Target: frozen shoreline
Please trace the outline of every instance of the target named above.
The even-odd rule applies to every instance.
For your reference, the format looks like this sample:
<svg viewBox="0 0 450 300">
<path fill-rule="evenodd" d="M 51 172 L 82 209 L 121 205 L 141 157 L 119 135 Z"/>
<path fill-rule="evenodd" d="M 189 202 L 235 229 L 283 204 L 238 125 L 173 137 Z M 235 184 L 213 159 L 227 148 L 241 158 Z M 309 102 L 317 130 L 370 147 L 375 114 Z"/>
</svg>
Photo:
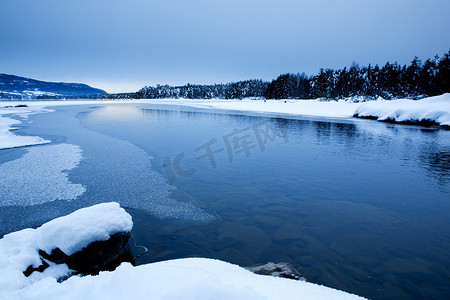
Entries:
<svg viewBox="0 0 450 300">
<path fill-rule="evenodd" d="M 20 298 L 24 296 L 31 298 L 59 297 L 68 293 L 73 298 L 84 297 L 85 293 L 97 287 L 101 290 L 108 290 L 111 296 L 119 295 L 121 291 L 129 293 L 129 289 L 138 293 L 144 285 L 145 291 L 150 294 L 162 286 L 173 288 L 173 278 L 190 278 L 189 284 L 171 289 L 161 294 L 161 298 L 184 295 L 186 291 L 206 298 L 218 294 L 226 298 L 239 297 L 277 299 L 275 291 L 284 290 L 285 283 L 278 282 L 249 273 L 244 273 L 240 267 L 219 261 L 196 258 L 170 261 L 136 267 L 124 264 L 115 272 L 103 272 L 99 276 L 73 277 L 60 285 L 52 276 L 43 278 L 19 290 L 9 291 L 8 296 Z M 282 114 L 288 116 L 312 116 L 342 118 L 350 118 L 356 113 L 376 118 L 382 121 L 391 119 L 396 122 L 431 120 L 443 126 L 450 123 L 450 93 L 440 96 L 418 101 L 407 100 L 385 101 L 377 101 L 358 104 L 346 102 L 322 102 L 314 100 L 293 101 L 295 100 L 277 101 L 246 100 L 240 101 L 218 100 L 140 100 L 94 101 L 0 102 L 0 121 L 4 121 L 6 140 L 14 139 L 14 135 L 10 131 L 12 125 L 21 122 L 2 115 L 8 114 L 15 115 L 25 118 L 30 114 L 49 111 L 43 107 L 70 105 L 137 104 L 179 105 L 196 108 L 246 112 L 262 114 Z M 295 288 L 287 290 L 284 298 L 297 298 L 299 293 L 307 297 L 315 297 L 335 299 L 340 297 L 349 298 L 356 296 L 312 284 L 299 286 L 296 282 Z M 228 288 L 236 285 L 235 276 L 249 282 L 243 291 L 241 286 L 233 291 Z M 150 285 L 139 278 L 159 277 L 159 284 Z M 26 104 L 30 107 L 18 108 L 1 108 L 3 104 L 8 105 Z M 67 268 L 56 267 L 51 270 L 58 274 L 68 272 Z M 248 287 L 257 294 L 245 293 Z M 257 290 L 261 285 L 265 287 L 265 291 Z M 206 280 L 210 289 L 204 289 Z M 24 234 L 24 241 L 29 240 Z M 369 121 L 363 123 L 371 126 Z M 295 283 L 287 283 L 293 287 Z M 211 277 L 203 276 L 210 273 Z M 134 297 L 139 299 L 139 293 Z M 15 273 L 19 278 L 20 272 Z"/>
<path fill-rule="evenodd" d="M 51 142 L 49 141 L 37 136 L 22 136 L 16 135 L 11 131 L 15 130 L 14 125 L 19 125 L 22 121 L 15 119 L 9 117 L 5 117 L 5 115 L 16 115 L 20 117 L 25 119 L 31 114 L 50 111 L 38 105 L 30 109 L 26 108 L 10 107 L 12 108 L 4 108 L 1 104 L 3 102 L 0 102 L 0 149 L 5 149 L 12 148 L 35 145 L 46 144 Z"/>
<path fill-rule="evenodd" d="M 439 125 L 450 130 L 450 92 L 439 96 L 431 97 L 416 101 L 414 100 L 374 101 L 366 102 L 358 106 L 354 113 L 354 117 L 374 119 L 381 121 L 410 124 L 425 125 Z"/>
<path fill-rule="evenodd" d="M 255 274 L 241 267 L 219 260 L 200 258 L 177 259 L 142 265 L 135 267 L 128 263 L 123 263 L 114 271 L 106 271 L 94 276 L 84 276 L 74 275 L 75 270 L 70 270 L 67 264 L 44 258 L 42 250 L 48 255 L 55 249 L 59 249 L 66 255 L 74 254 L 96 241 L 105 241 L 117 233 L 129 233 L 133 225 L 131 216 L 116 202 L 100 204 L 78 210 L 71 214 L 53 220 L 36 229 L 29 228 L 6 235 L 0 240 L 0 298 L 9 299 L 142 299 L 212 299 L 363 299 L 355 295 L 320 285 L 306 282 Z M 31 270 L 30 274 L 25 274 L 24 270 Z"/>
<path fill-rule="evenodd" d="M 13 135 L 13 126 L 21 122 L 4 115 L 17 115 L 24 118 L 31 114 L 50 111 L 44 107 L 74 105 L 119 104 L 145 104 L 168 105 L 177 105 L 194 108 L 244 112 L 260 114 L 279 114 L 288 117 L 309 116 L 350 119 L 354 117 L 375 119 L 379 121 L 386 121 L 421 125 L 436 124 L 446 128 L 450 128 L 450 93 L 439 96 L 431 97 L 420 100 L 387 100 L 370 101 L 362 103 L 355 103 L 342 100 L 338 101 L 298 100 L 208 100 L 172 99 L 115 100 L 80 100 L 58 101 L 0 101 L 0 149 L 42 144 L 51 142 L 38 137 Z M 29 107 L 19 108 L 13 106 L 26 104 Z M 4 106 L 12 106 L 8 108 Z"/>
</svg>

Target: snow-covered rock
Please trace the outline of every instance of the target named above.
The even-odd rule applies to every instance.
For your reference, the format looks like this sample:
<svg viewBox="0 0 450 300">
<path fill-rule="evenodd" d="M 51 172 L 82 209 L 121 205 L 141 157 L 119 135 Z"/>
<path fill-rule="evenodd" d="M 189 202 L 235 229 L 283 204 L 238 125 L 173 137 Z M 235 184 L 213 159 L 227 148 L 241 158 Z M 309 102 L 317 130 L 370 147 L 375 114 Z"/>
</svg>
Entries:
<svg viewBox="0 0 450 300">
<path fill-rule="evenodd" d="M 55 280 L 72 274 L 67 265 L 43 260 L 39 253 L 40 250 L 49 253 L 58 248 L 68 256 L 86 247 L 94 241 L 107 241 L 113 234 L 130 232 L 133 225 L 131 216 L 115 202 L 99 204 L 91 207 L 81 209 L 67 216 L 53 220 L 36 229 L 26 229 L 5 235 L 0 241 L 0 299 L 7 299 L 10 292 L 27 287 L 34 282 L 48 278 Z M 24 272 L 39 268 L 44 264 L 50 265 L 42 272 L 31 272 L 30 276 L 25 276 Z"/>
<path fill-rule="evenodd" d="M 374 101 L 366 102 L 357 107 L 354 113 L 355 117 L 376 119 L 380 121 L 388 121 L 401 123 L 432 124 L 437 124 L 446 127 L 450 127 L 450 92 L 442 95 L 433 97 L 425 98 L 421 100 L 396 100 L 388 101 L 384 100 L 380 101 Z"/>
<path fill-rule="evenodd" d="M 69 215 L 55 219 L 47 223 L 36 229 L 35 233 L 38 248 L 48 253 L 53 249 L 58 248 L 68 255 L 70 255 L 80 250 L 94 241 L 103 241 L 108 240 L 111 235 L 121 232 L 130 232 L 132 228 L 133 223 L 130 215 L 115 202 L 104 203 L 85 208 L 80 209 Z"/>
<path fill-rule="evenodd" d="M 267 264 L 248 267 L 246 269 L 256 274 L 264 275 L 268 275 L 276 277 L 293 279 L 298 280 L 306 281 L 303 275 L 299 273 L 297 269 L 290 263 L 282 262 L 278 263 L 268 262 Z"/>
</svg>

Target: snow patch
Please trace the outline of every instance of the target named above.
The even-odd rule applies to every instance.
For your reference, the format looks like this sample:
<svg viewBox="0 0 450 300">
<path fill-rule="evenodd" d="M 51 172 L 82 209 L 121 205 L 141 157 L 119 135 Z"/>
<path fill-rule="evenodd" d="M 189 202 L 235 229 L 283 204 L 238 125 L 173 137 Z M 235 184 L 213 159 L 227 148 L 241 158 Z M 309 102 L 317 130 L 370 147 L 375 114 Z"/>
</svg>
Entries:
<svg viewBox="0 0 450 300">
<path fill-rule="evenodd" d="M 71 200 L 76 198 L 81 195 L 86 191 L 85 187 L 79 184 L 72 184 L 68 179 L 66 171 L 70 170 L 77 167 L 82 158 L 82 152 L 79 146 L 68 144 L 58 144 L 60 145 L 40 146 L 27 149 L 27 153 L 23 156 L 17 159 L 4 163 L 0 165 L 0 189 L 2 192 L 2 197 L 0 200 L 0 206 L 22 206 L 35 205 L 58 200 Z"/>
</svg>

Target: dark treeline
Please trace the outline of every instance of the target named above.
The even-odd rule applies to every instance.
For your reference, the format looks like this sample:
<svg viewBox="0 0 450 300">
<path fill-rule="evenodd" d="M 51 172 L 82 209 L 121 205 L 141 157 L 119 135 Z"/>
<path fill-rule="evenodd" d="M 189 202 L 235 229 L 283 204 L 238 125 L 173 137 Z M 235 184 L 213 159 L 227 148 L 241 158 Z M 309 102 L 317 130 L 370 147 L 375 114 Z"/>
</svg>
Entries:
<svg viewBox="0 0 450 300">
<path fill-rule="evenodd" d="M 259 80 L 250 80 L 226 84 L 202 85 L 189 85 L 175 87 L 166 85 L 159 85 L 155 87 L 145 87 L 136 93 L 137 98 L 178 98 L 201 99 L 217 98 L 224 99 L 260 98 L 273 99 L 313 99 L 318 98 L 335 99 L 362 96 L 368 98 L 374 98 L 381 97 L 385 99 L 408 98 L 415 99 L 442 94 L 450 91 L 450 51 L 441 58 L 437 57 L 431 59 L 427 59 L 423 64 L 416 56 L 409 65 L 400 65 L 396 63 L 387 63 L 381 67 L 377 65 L 360 67 L 355 63 L 350 67 L 337 70 L 329 69 L 322 69 L 316 76 L 308 76 L 304 74 L 287 74 L 281 75 L 270 83 Z"/>
<path fill-rule="evenodd" d="M 441 58 L 428 59 L 422 64 L 417 57 L 408 65 L 400 65 L 396 63 L 386 63 L 383 67 L 375 66 L 360 67 L 354 63 L 351 67 L 338 70 L 326 69 L 321 69 L 318 75 L 309 78 L 303 74 L 288 74 L 282 75 L 270 83 L 265 94 L 266 98 L 285 99 L 297 99 L 320 98 L 335 99 L 362 96 L 369 98 L 381 97 L 385 99 L 407 98 L 415 99 L 442 94 L 450 91 L 450 51 Z"/>
<path fill-rule="evenodd" d="M 284 74 L 268 83 L 261 80 L 249 80 L 224 84 L 171 86 L 167 85 L 147 86 L 135 93 L 128 93 L 100 95 L 96 98 L 111 99 L 127 98 L 140 99 L 186 98 L 191 99 L 241 99 L 245 98 L 268 99 L 337 99 L 362 96 L 366 99 L 381 97 L 385 99 L 392 99 L 403 98 L 418 99 L 428 96 L 432 96 L 450 92 L 450 51 L 441 58 L 437 56 L 422 63 L 416 56 L 409 65 L 401 65 L 387 62 L 384 66 L 372 65 L 361 67 L 354 62 L 350 67 L 337 70 L 329 69 L 322 69 L 316 76 L 308 76 L 304 74 Z M 84 98 L 82 97 L 65 97 L 69 98 Z"/>
<path fill-rule="evenodd" d="M 147 86 L 143 88 L 136 93 L 140 98 L 148 98 L 152 99 L 167 98 L 207 99 L 217 98 L 220 99 L 231 99 L 254 98 L 263 98 L 269 84 L 260 80 L 247 80 L 243 81 L 225 84 L 201 85 L 193 85 L 189 84 L 181 86 L 158 85 L 155 87 L 149 87 Z"/>
</svg>

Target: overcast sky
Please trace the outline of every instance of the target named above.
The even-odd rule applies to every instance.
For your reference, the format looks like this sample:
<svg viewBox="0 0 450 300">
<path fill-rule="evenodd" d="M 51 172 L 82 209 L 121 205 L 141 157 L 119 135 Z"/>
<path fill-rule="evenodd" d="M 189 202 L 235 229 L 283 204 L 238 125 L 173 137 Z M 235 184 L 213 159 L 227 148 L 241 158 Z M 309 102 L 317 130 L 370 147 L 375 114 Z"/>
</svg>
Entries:
<svg viewBox="0 0 450 300">
<path fill-rule="evenodd" d="M 252 78 L 269 80 L 285 72 L 304 72 L 309 75 L 316 74 L 321 67 L 341 68 L 355 61 L 362 65 L 390 62 L 409 63 L 415 55 L 424 60 L 437 54 L 441 55 L 450 50 L 450 0 L 316 0 L 312 1 L 288 0 L 229 0 L 225 1 L 205 0 L 39 0 L 0 0 L 0 72 L 51 81 L 83 82 L 110 92 L 135 91 L 145 85 L 199 83 L 222 83 Z"/>
</svg>

